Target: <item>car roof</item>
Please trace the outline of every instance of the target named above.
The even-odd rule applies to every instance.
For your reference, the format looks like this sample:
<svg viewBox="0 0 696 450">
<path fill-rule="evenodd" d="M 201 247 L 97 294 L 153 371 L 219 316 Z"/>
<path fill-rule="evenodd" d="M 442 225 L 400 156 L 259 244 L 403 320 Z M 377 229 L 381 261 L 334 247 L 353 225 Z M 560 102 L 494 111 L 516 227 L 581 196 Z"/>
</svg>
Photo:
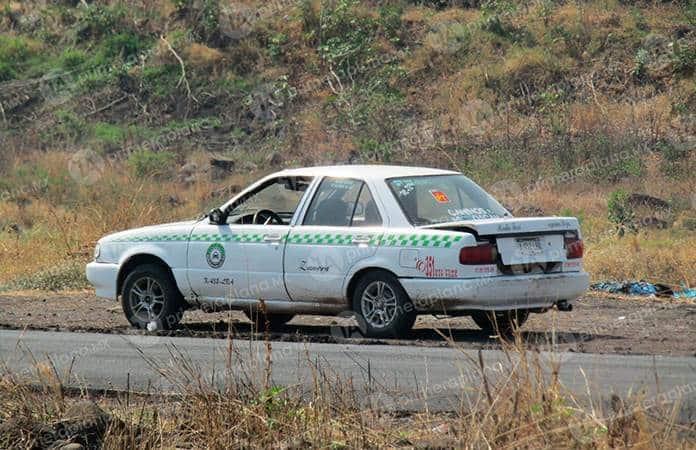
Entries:
<svg viewBox="0 0 696 450">
<path fill-rule="evenodd" d="M 420 167 L 388 165 L 335 165 L 333 166 L 322 166 L 288 169 L 275 173 L 274 176 L 325 176 L 347 178 L 374 179 L 382 179 L 396 177 L 431 175 L 435 175 L 458 174 L 458 172 L 448 170 Z"/>
</svg>

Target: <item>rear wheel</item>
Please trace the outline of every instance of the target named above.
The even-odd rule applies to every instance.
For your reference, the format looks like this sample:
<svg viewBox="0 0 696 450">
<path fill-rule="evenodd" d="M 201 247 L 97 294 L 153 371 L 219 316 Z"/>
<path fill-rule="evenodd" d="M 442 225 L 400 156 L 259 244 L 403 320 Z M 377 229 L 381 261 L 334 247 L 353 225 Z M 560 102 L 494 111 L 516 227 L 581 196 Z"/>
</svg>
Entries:
<svg viewBox="0 0 696 450">
<path fill-rule="evenodd" d="M 180 321 L 183 315 L 185 307 L 185 302 L 172 277 L 166 269 L 158 265 L 149 264 L 136 267 L 125 280 L 122 295 L 122 306 L 127 319 L 135 327 L 145 329 L 151 324 L 151 328 L 166 330 L 174 329 Z"/>
<path fill-rule="evenodd" d="M 405 335 L 412 327 L 416 319 L 415 309 L 402 286 L 394 276 L 386 272 L 371 272 L 361 278 L 356 287 L 353 297 L 353 310 L 357 313 L 361 330 L 367 337 L 399 337 Z"/>
<path fill-rule="evenodd" d="M 262 331 L 266 330 L 267 325 L 273 330 L 281 328 L 294 318 L 294 314 L 264 314 L 259 311 L 248 312 L 250 311 L 244 311 L 245 314 L 253 324 L 256 331 Z"/>
<path fill-rule="evenodd" d="M 471 317 L 473 320 L 481 329 L 490 334 L 510 335 L 516 328 L 520 328 L 525 323 L 529 316 L 529 312 L 525 310 L 513 310 L 509 311 L 479 311 L 472 314 Z"/>
</svg>

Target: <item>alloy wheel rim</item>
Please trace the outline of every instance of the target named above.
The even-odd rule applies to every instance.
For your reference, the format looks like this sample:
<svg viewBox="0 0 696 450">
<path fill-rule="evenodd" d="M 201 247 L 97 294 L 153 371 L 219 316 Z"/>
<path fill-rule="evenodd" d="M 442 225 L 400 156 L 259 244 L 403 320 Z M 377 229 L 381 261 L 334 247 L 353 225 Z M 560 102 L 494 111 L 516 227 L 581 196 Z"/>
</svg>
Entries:
<svg viewBox="0 0 696 450">
<path fill-rule="evenodd" d="M 373 281 L 364 289 L 361 299 L 361 308 L 365 321 L 375 328 L 384 328 L 390 325 L 396 316 L 398 307 L 396 295 L 393 289 L 385 281 Z"/>
<path fill-rule="evenodd" d="M 137 280 L 133 285 L 130 292 L 129 299 L 131 310 L 134 316 L 141 321 L 146 322 L 156 321 L 161 315 L 164 308 L 164 303 L 165 299 L 164 292 L 158 281 L 150 277 L 144 277 Z"/>
</svg>

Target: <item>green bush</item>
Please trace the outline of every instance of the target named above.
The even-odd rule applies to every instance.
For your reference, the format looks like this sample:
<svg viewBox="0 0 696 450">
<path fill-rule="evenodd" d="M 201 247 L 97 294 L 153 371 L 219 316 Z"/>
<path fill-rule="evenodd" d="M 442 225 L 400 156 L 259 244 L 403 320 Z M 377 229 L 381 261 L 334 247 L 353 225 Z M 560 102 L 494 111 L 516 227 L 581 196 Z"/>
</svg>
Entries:
<svg viewBox="0 0 696 450">
<path fill-rule="evenodd" d="M 686 75 L 693 73 L 696 67 L 696 43 L 685 40 L 679 40 L 672 43 L 672 59 L 675 73 Z"/>
<path fill-rule="evenodd" d="M 173 172 L 172 166 L 176 159 L 176 157 L 173 153 L 165 151 L 156 152 L 149 150 L 142 149 L 131 154 L 128 159 L 128 163 L 134 176 L 140 178 L 165 176 Z"/>
<path fill-rule="evenodd" d="M 104 41 L 102 49 L 103 55 L 106 60 L 111 60 L 119 57 L 124 61 L 136 56 L 148 47 L 147 42 L 138 35 L 131 33 L 120 33 L 109 37 Z"/>
<path fill-rule="evenodd" d="M 58 110 L 55 114 L 58 123 L 54 130 L 51 134 L 57 137 L 73 143 L 79 140 L 85 133 L 87 126 L 84 120 L 76 115 L 74 112 L 67 110 Z"/>
<path fill-rule="evenodd" d="M 608 219 L 616 225 L 619 236 L 623 236 L 627 229 L 634 232 L 637 231 L 635 225 L 635 214 L 628 202 L 628 194 L 620 188 L 611 193 L 608 200 Z"/>
<path fill-rule="evenodd" d="M 688 175 L 689 171 L 689 167 L 688 167 L 690 152 L 688 146 L 683 144 L 680 145 L 665 141 L 658 144 L 657 148 L 662 157 L 660 168 L 665 175 L 671 178 L 677 178 Z"/>
<path fill-rule="evenodd" d="M 17 78 L 19 72 L 28 59 L 36 54 L 36 50 L 31 48 L 28 42 L 23 38 L 0 34 L 0 81 L 7 81 Z"/>
<path fill-rule="evenodd" d="M 60 63 L 61 67 L 67 70 L 72 70 L 78 68 L 84 64 L 87 59 L 86 55 L 82 50 L 70 48 L 63 51 L 60 57 Z"/>
<path fill-rule="evenodd" d="M 116 150 L 125 140 L 127 136 L 127 130 L 120 126 L 107 123 L 95 123 L 92 128 L 92 133 L 97 145 L 99 145 L 103 151 L 107 151 Z"/>
<path fill-rule="evenodd" d="M 481 5 L 482 15 L 479 24 L 482 30 L 489 32 L 515 43 L 523 43 L 529 46 L 534 45 L 533 36 L 524 28 L 515 26 L 509 18 L 515 12 L 516 8 L 515 4 L 509 1 L 493 0 L 487 0 Z"/>
<path fill-rule="evenodd" d="M 321 4 L 323 8 L 319 30 L 315 30 L 320 39 L 321 44 L 318 49 L 320 55 L 328 64 L 336 69 L 337 73 L 347 72 L 369 57 L 372 52 L 371 45 L 378 29 L 378 24 L 373 18 L 360 16 L 354 8 L 360 3 L 356 0 L 339 0 L 333 3 Z"/>
<path fill-rule="evenodd" d="M 78 25 L 77 33 L 80 38 L 97 38 L 101 36 L 108 36 L 123 29 L 121 22 L 125 19 L 126 11 L 123 6 L 109 6 L 101 4 L 93 3 L 86 8 L 84 8 L 84 12 L 78 20 L 77 27 Z"/>
<path fill-rule="evenodd" d="M 8 63 L 0 61 L 0 82 L 8 81 L 16 78 L 17 74 L 13 67 Z"/>
</svg>

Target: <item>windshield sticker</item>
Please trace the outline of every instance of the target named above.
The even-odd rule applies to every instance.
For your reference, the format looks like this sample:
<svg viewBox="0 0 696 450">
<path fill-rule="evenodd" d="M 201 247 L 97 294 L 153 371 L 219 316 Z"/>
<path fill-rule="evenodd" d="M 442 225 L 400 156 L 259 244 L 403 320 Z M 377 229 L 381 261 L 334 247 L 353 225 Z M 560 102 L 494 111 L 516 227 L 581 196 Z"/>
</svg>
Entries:
<svg viewBox="0 0 696 450">
<path fill-rule="evenodd" d="M 394 180 L 393 185 L 396 189 L 399 197 L 406 197 L 410 195 L 415 189 L 415 184 L 413 180 Z"/>
<path fill-rule="evenodd" d="M 433 189 L 429 191 L 430 193 L 437 202 L 445 204 L 450 202 L 450 201 L 447 195 L 442 191 Z"/>
<path fill-rule="evenodd" d="M 460 220 L 477 220 L 494 218 L 498 218 L 499 216 L 489 209 L 485 208 L 450 208 L 447 212 L 450 217 L 455 221 Z"/>
<path fill-rule="evenodd" d="M 354 186 L 356 182 L 352 180 L 331 180 L 328 184 L 329 188 L 331 188 L 344 191 L 350 189 Z"/>
</svg>

